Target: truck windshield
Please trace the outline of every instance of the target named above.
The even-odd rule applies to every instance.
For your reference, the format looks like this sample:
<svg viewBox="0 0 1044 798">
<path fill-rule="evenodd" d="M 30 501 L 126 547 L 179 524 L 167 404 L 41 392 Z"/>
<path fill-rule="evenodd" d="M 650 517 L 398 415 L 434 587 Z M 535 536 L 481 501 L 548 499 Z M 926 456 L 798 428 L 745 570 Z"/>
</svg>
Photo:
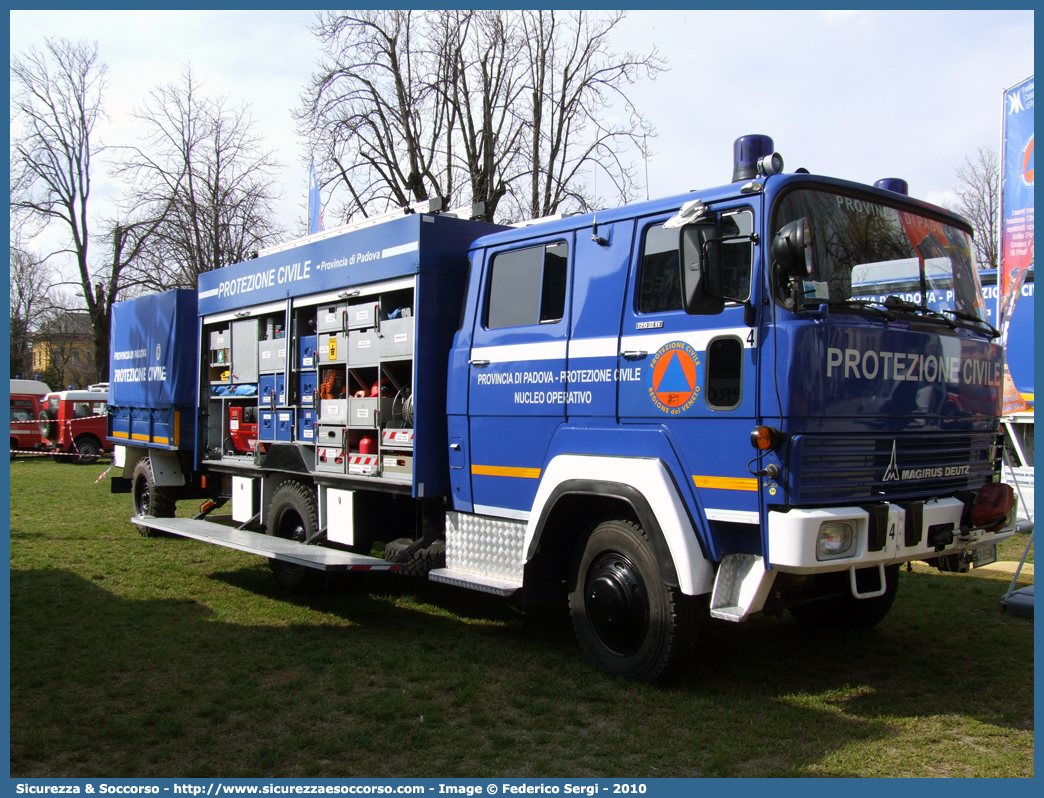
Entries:
<svg viewBox="0 0 1044 798">
<path fill-rule="evenodd" d="M 938 220 L 863 198 L 819 190 L 801 189 L 786 194 L 776 206 L 775 229 L 805 216 L 813 235 L 813 275 L 797 288 L 798 309 L 824 303 L 856 306 L 888 303 L 893 308 L 946 314 L 947 318 L 971 320 L 988 318 L 976 272 L 971 237 L 966 231 Z"/>
</svg>

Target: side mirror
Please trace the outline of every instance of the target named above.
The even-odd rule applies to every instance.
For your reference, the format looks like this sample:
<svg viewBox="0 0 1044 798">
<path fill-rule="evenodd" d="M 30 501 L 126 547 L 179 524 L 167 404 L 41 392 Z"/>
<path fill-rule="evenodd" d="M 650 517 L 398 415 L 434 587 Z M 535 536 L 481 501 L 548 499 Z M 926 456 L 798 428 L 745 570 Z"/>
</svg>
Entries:
<svg viewBox="0 0 1044 798">
<path fill-rule="evenodd" d="M 682 230 L 681 245 L 681 279 L 685 311 L 691 315 L 719 313 L 724 308 L 723 289 L 723 275 L 721 251 L 721 234 L 715 222 L 706 221 L 687 226 Z"/>
<path fill-rule="evenodd" d="M 802 279 L 811 277 L 814 269 L 812 254 L 813 236 L 806 216 L 784 225 L 773 239 L 770 250 L 772 259 L 779 264 L 788 277 Z"/>
</svg>

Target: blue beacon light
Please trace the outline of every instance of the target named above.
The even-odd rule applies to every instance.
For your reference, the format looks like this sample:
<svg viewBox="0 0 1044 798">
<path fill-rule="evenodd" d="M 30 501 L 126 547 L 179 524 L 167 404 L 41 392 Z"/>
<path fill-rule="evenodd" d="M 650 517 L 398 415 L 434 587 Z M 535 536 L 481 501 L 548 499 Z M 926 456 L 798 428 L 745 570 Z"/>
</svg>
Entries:
<svg viewBox="0 0 1044 798">
<path fill-rule="evenodd" d="M 874 182 L 874 187 L 905 195 L 909 194 L 907 181 L 899 178 L 884 178 Z"/>
<path fill-rule="evenodd" d="M 759 160 L 774 153 L 774 144 L 772 138 L 766 135 L 745 135 L 736 139 L 734 143 L 734 169 L 732 182 L 752 179 L 758 176 L 758 164 Z"/>
</svg>

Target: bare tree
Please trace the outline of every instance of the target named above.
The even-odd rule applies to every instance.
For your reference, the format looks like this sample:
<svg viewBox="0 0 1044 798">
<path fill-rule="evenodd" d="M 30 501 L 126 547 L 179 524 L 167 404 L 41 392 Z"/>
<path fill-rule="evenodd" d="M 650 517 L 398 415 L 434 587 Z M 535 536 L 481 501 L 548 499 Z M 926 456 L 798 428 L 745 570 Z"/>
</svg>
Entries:
<svg viewBox="0 0 1044 798">
<path fill-rule="evenodd" d="M 92 159 L 102 148 L 92 137 L 95 126 L 103 115 L 102 96 L 106 86 L 107 66 L 98 60 L 97 44 L 46 38 L 43 52 L 34 48 L 11 60 L 12 96 L 11 203 L 12 215 L 39 230 L 54 222 L 65 229 L 67 244 L 60 252 L 74 255 L 82 294 L 91 321 L 96 363 L 107 363 L 112 305 L 119 289 L 119 274 L 92 268 L 89 256 L 90 233 L 88 223 Z"/>
<path fill-rule="evenodd" d="M 35 254 L 23 248 L 16 241 L 10 246 L 10 376 L 30 379 L 33 370 L 32 347 L 33 333 L 41 323 L 43 315 L 51 304 L 51 290 L 53 278 L 50 267 Z"/>
<path fill-rule="evenodd" d="M 511 184 L 521 178 L 521 151 L 526 133 L 526 118 L 518 112 L 525 91 L 524 74 L 517 56 L 523 45 L 517 16 L 501 11 L 477 11 L 473 12 L 442 12 L 437 28 L 436 49 L 445 59 L 446 68 L 438 90 L 445 93 L 456 124 L 447 141 L 447 154 L 456 146 L 460 157 L 447 159 L 447 171 L 451 172 L 460 161 L 469 184 L 472 203 L 483 203 L 485 207 L 481 217 L 490 220 L 495 218 L 500 201 L 511 190 Z"/>
<path fill-rule="evenodd" d="M 283 231 L 273 222 L 273 208 L 277 195 L 273 175 L 280 165 L 257 134 L 247 107 L 232 108 L 227 97 L 205 96 L 190 67 L 186 66 L 181 81 L 156 88 L 135 115 L 150 131 L 142 146 L 121 147 L 121 156 L 114 172 L 130 182 L 125 220 L 109 227 L 114 270 L 119 262 L 131 267 L 134 282 L 150 288 L 195 287 L 200 273 L 249 259 L 256 251 L 276 241 Z"/>
<path fill-rule="evenodd" d="M 600 171 L 615 189 L 621 203 L 638 196 L 634 166 L 625 162 L 622 155 L 631 146 L 641 152 L 653 129 L 624 90 L 642 77 L 654 78 L 666 68 L 654 47 L 647 55 L 631 51 L 619 54 L 610 49 L 610 36 L 626 17 L 622 11 L 599 17 L 583 10 L 563 15 L 544 10 L 521 13 L 531 93 L 531 129 L 528 170 L 530 184 L 527 211 L 536 218 L 558 212 L 565 204 L 573 210 L 589 210 L 601 201 L 581 178 L 586 169 Z"/>
<path fill-rule="evenodd" d="M 315 29 L 326 55 L 307 89 L 297 116 L 325 185 L 343 188 L 347 195 L 340 215 L 347 218 L 438 196 L 452 203 L 485 202 L 484 218 L 516 219 L 590 207 L 593 199 L 583 183 L 595 162 L 626 202 L 634 193 L 634 169 L 622 159 L 625 148 L 642 143 L 651 129 L 624 92 L 626 87 L 645 75 L 654 76 L 665 67 L 655 53 L 618 55 L 609 50 L 608 38 L 624 16 L 595 17 L 581 11 L 563 16 L 548 12 L 451 11 L 423 13 L 396 11 L 322 15 Z"/>
<path fill-rule="evenodd" d="M 324 184 L 337 181 L 350 195 L 342 215 L 364 214 L 448 194 L 448 186 L 438 164 L 441 145 L 451 121 L 449 105 L 435 87 L 437 63 L 429 51 L 425 15 L 410 11 L 365 11 L 342 14 L 324 12 L 313 30 L 327 53 L 305 94 L 302 107 L 297 113 L 303 133 L 308 137 Z"/>
<path fill-rule="evenodd" d="M 954 189 L 959 201 L 952 209 L 966 218 L 972 224 L 975 234 L 975 251 L 978 267 L 985 269 L 998 267 L 999 260 L 998 256 L 999 234 L 998 220 L 1000 205 L 1000 165 L 996 151 L 990 147 L 984 146 L 978 148 L 974 157 L 966 156 L 964 166 L 954 169 L 959 182 Z"/>
</svg>

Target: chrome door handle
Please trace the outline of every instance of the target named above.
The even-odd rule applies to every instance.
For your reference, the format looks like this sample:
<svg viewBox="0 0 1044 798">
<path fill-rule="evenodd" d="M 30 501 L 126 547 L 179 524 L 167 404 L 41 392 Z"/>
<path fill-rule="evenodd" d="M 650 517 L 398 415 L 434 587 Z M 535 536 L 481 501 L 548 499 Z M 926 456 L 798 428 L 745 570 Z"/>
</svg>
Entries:
<svg viewBox="0 0 1044 798">
<path fill-rule="evenodd" d="M 491 361 L 487 360 L 471 359 L 473 360 L 469 360 L 469 364 L 476 367 L 484 367 L 489 365 Z"/>
<path fill-rule="evenodd" d="M 626 359 L 634 359 L 643 358 L 647 355 L 647 351 L 641 350 L 626 350 L 620 352 L 620 356 Z"/>
</svg>

